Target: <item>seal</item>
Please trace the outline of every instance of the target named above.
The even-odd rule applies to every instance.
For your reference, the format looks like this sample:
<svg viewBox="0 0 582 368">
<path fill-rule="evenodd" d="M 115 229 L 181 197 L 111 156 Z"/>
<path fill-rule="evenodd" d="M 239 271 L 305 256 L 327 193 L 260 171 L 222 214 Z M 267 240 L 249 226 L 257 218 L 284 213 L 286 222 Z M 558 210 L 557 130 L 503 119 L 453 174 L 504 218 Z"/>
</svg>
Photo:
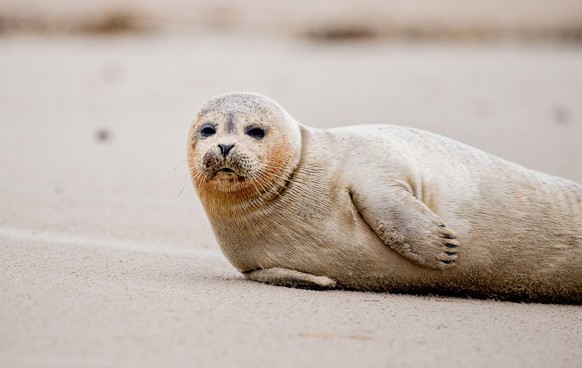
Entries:
<svg viewBox="0 0 582 368">
<path fill-rule="evenodd" d="M 542 302 L 582 303 L 582 186 L 570 181 L 527 169 L 453 140 L 421 130 L 391 125 L 367 125 L 328 129 L 316 129 L 300 124 L 272 99 L 253 93 L 230 93 L 210 98 L 196 115 L 189 131 L 187 157 L 193 183 L 210 222 L 221 250 L 232 265 L 248 279 L 278 285 L 317 288 L 336 288 L 405 293 L 430 293 Z"/>
</svg>

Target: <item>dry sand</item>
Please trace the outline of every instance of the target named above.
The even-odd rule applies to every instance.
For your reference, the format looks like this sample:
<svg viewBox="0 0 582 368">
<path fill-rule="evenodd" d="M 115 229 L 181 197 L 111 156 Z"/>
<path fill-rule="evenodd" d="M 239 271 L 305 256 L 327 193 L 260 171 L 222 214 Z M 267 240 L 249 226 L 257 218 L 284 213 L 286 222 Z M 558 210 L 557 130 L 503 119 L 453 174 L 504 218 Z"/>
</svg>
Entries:
<svg viewBox="0 0 582 368">
<path fill-rule="evenodd" d="M 209 95 L 234 90 L 252 90 L 274 97 L 303 123 L 322 127 L 362 123 L 399 123 L 450 136 L 524 165 L 582 183 L 582 48 L 578 46 L 489 44 L 485 45 L 410 44 L 377 42 L 323 45 L 282 38 L 258 38 L 228 34 L 201 34 L 187 37 L 178 35 L 104 38 L 15 36 L 0 41 L 0 367 L 325 367 L 580 367 L 582 363 L 582 310 L 580 306 L 525 304 L 464 299 L 336 291 L 321 292 L 281 288 L 244 281 L 220 254 L 206 219 L 190 185 L 185 163 L 186 128 L 195 110 Z"/>
</svg>

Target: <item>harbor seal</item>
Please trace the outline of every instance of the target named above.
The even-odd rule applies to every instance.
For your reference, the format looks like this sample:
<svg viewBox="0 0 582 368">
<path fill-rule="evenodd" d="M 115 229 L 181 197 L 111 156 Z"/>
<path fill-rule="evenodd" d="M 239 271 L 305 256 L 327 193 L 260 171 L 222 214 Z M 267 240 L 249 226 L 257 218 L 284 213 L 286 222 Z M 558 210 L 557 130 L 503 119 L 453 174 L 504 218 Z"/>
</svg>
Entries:
<svg viewBox="0 0 582 368">
<path fill-rule="evenodd" d="M 317 129 L 302 125 L 273 100 L 255 93 L 230 93 L 210 98 L 196 115 L 189 131 L 187 155 L 192 181 L 211 224 L 219 246 L 230 263 L 248 279 L 277 285 L 413 293 L 432 293 L 543 302 L 582 303 L 582 186 L 570 181 L 527 169 L 453 140 L 421 130 L 391 125 L 367 125 L 328 129 Z"/>
</svg>

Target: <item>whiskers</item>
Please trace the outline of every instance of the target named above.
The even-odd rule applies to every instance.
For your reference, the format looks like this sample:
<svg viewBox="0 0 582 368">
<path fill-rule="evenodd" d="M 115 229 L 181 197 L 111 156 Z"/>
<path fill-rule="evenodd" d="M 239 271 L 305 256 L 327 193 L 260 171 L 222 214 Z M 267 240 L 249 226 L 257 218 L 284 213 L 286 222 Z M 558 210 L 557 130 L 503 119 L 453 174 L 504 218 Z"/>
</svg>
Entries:
<svg viewBox="0 0 582 368">
<path fill-rule="evenodd" d="M 180 197 L 185 191 L 192 191 L 191 176 L 188 169 L 189 165 L 186 159 L 181 160 L 169 171 L 167 179 L 164 182 L 164 184 L 176 183 L 179 188 L 180 188 L 176 197 Z"/>
<path fill-rule="evenodd" d="M 227 213 L 235 213 L 240 210 L 251 210 L 273 200 L 282 194 L 288 186 L 293 174 L 294 170 L 288 163 L 281 160 L 271 160 L 266 164 L 243 157 L 238 158 L 238 162 L 230 162 L 225 166 L 237 173 L 236 178 L 233 173 L 228 176 L 221 174 L 215 178 L 213 162 L 209 160 L 210 167 L 206 168 L 204 164 L 199 162 L 189 161 L 188 165 L 192 179 L 203 202 L 215 211 Z M 216 169 L 220 169 L 224 164 L 216 165 Z"/>
</svg>

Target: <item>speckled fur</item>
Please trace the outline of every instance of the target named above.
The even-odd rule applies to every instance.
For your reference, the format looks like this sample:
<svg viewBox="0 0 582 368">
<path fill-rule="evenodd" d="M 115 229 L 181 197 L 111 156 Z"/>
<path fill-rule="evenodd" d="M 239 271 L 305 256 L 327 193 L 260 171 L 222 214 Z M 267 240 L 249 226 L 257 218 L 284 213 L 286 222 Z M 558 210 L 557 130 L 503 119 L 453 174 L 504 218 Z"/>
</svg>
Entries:
<svg viewBox="0 0 582 368">
<path fill-rule="evenodd" d="M 218 242 L 227 259 L 249 279 L 284 285 L 334 287 L 375 291 L 436 293 L 547 302 L 582 303 L 582 187 L 572 182 L 526 169 L 450 139 L 415 129 L 386 125 L 357 126 L 324 130 L 306 127 L 298 123 L 272 100 L 256 94 L 234 93 L 215 97 L 205 104 L 195 118 L 188 139 L 188 160 L 194 184 L 214 230 Z M 243 134 L 245 127 L 255 124 L 266 129 L 265 139 L 257 141 Z M 208 121 L 217 125 L 217 135 L 202 140 L 198 134 L 199 127 Z M 224 161 L 217 159 L 219 143 L 236 145 Z M 222 165 L 232 168 L 234 173 L 214 174 Z"/>
</svg>

